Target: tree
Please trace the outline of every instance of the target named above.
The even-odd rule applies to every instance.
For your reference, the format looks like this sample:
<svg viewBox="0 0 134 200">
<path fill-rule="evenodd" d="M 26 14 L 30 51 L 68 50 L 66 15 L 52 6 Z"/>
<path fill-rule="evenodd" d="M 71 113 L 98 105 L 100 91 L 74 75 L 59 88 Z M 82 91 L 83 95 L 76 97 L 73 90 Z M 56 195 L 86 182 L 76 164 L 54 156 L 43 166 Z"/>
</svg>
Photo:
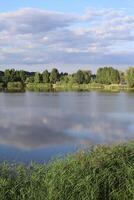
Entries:
<svg viewBox="0 0 134 200">
<path fill-rule="evenodd" d="M 16 81 L 18 81 L 16 82 L 21 81 L 20 72 L 21 71 L 15 71 L 14 78 L 15 83 Z"/>
<path fill-rule="evenodd" d="M 86 84 L 90 83 L 91 79 L 91 71 L 83 71 L 84 77 L 84 83 Z"/>
<path fill-rule="evenodd" d="M 41 81 L 41 77 L 40 73 L 36 72 L 34 78 L 34 82 L 36 83 L 40 83 Z"/>
<path fill-rule="evenodd" d="M 53 85 L 54 84 L 58 81 L 59 81 L 59 71 L 55 68 L 53 68 L 50 75 L 50 81 Z"/>
<path fill-rule="evenodd" d="M 110 69 L 110 79 L 111 83 L 115 84 L 119 84 L 120 80 L 120 75 L 118 70 L 114 69 L 112 67 L 108 69 Z"/>
<path fill-rule="evenodd" d="M 30 76 L 26 78 L 26 83 L 34 83 L 34 76 Z"/>
<path fill-rule="evenodd" d="M 4 72 L 0 71 L 0 82 L 4 82 Z"/>
<path fill-rule="evenodd" d="M 50 81 L 50 75 L 48 71 L 49 70 L 45 70 L 42 75 L 43 79 L 43 83 L 49 83 Z"/>
<path fill-rule="evenodd" d="M 99 68 L 97 71 L 96 79 L 98 83 L 105 84 L 118 84 L 120 81 L 120 76 L 118 70 L 115 69 L 111 67 L 106 67 L 102 68 Z"/>
<path fill-rule="evenodd" d="M 75 77 L 76 83 L 81 84 L 85 83 L 84 82 L 84 74 L 82 70 L 78 70 L 76 74 L 75 73 Z"/>
<path fill-rule="evenodd" d="M 19 71 L 20 78 L 22 82 L 25 82 L 26 80 L 26 75 L 25 71 L 21 70 L 22 71 Z"/>
<path fill-rule="evenodd" d="M 78 70 L 76 74 L 74 74 L 75 82 L 79 84 L 84 84 L 82 83 L 88 84 L 91 80 L 91 71 L 88 71 Z"/>
<path fill-rule="evenodd" d="M 127 71 L 126 76 L 128 86 L 132 88 L 133 86 L 134 88 L 134 67 L 130 67 Z"/>
<path fill-rule="evenodd" d="M 119 70 L 120 82 L 121 84 L 125 84 L 126 82 L 126 77 L 124 72 L 120 71 Z"/>
<path fill-rule="evenodd" d="M 5 70 L 4 74 L 4 78 L 6 83 L 9 82 L 14 82 L 15 80 L 15 70 L 13 69 L 9 69 Z"/>
<path fill-rule="evenodd" d="M 60 82 L 63 83 L 67 84 L 69 81 L 69 76 L 68 75 L 64 75 L 60 77 Z"/>
</svg>

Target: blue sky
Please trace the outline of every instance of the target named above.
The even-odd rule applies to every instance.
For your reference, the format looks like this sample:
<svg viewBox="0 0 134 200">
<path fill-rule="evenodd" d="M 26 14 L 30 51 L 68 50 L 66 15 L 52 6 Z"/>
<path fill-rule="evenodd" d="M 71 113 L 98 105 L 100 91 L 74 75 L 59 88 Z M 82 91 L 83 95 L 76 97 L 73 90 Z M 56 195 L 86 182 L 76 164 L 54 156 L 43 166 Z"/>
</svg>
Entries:
<svg viewBox="0 0 134 200">
<path fill-rule="evenodd" d="M 0 0 L 0 11 L 12 11 L 20 8 L 29 7 L 44 9 L 53 10 L 64 12 L 73 12 L 82 13 L 87 7 L 102 8 L 112 8 L 117 9 L 124 8 L 128 10 L 128 12 L 132 13 L 134 7 L 134 3 L 133 0 L 114 0 L 110 1 L 106 0 L 67 0 L 11 0 L 13 1 L 5 0 Z"/>
<path fill-rule="evenodd" d="M 1 69 L 5 69 L 8 65 L 9 67 L 22 68 L 32 70 L 44 70 L 44 66 L 50 69 L 53 67 L 57 67 L 63 71 L 73 71 L 79 68 L 96 70 L 97 67 L 107 65 L 112 65 L 123 70 L 127 66 L 134 65 L 134 61 L 133 57 L 134 53 L 134 0 L 112 0 L 111 2 L 106 0 L 60 0 L 11 0 L 13 1 L 5 0 L 0 0 L 0 57 Z"/>
</svg>

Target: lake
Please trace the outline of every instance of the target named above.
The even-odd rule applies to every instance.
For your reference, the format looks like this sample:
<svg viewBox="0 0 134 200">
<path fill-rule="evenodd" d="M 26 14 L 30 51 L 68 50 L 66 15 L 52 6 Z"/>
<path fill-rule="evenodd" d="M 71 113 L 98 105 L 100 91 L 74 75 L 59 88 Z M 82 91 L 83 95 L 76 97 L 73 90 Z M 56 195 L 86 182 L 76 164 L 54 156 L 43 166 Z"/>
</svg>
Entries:
<svg viewBox="0 0 134 200">
<path fill-rule="evenodd" d="M 41 163 L 47 162 L 56 157 L 60 157 L 72 152 L 75 152 L 82 148 L 86 148 L 88 146 L 96 144 L 107 144 L 123 142 L 134 139 L 134 93 L 127 93 L 119 92 L 121 93 L 91 92 L 70 92 L 50 93 L 52 92 L 45 93 L 28 92 L 24 93 L 0 93 L 0 161 L 19 162 L 29 163 L 33 161 Z"/>
</svg>

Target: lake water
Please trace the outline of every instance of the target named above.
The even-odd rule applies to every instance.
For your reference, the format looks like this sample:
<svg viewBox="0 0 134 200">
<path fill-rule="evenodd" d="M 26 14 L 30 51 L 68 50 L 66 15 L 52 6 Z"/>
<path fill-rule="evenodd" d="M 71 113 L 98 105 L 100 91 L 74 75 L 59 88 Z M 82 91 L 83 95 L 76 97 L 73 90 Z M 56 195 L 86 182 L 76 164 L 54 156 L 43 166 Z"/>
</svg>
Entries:
<svg viewBox="0 0 134 200">
<path fill-rule="evenodd" d="M 0 93 L 0 161 L 23 162 L 28 163 L 32 161 L 43 163 L 48 161 L 56 157 L 62 156 L 94 144 L 111 144 L 134 139 L 134 93 L 115 93 L 93 92 L 73 92 L 51 93 L 37 93 L 27 92 L 25 93 Z"/>
</svg>

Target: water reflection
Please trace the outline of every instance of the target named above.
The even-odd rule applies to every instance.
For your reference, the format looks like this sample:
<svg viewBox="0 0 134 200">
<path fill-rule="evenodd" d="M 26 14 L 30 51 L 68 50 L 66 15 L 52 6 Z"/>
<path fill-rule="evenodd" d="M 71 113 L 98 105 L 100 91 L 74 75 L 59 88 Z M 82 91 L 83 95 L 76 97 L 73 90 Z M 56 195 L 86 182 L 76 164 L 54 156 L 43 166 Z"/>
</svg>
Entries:
<svg viewBox="0 0 134 200">
<path fill-rule="evenodd" d="M 54 156 L 61 155 L 74 151 L 80 147 L 91 144 L 110 143 L 130 140 L 134 138 L 134 118 L 133 95 L 129 95 L 124 93 L 109 94 L 105 93 L 90 92 L 88 93 L 35 93 L 13 94 L 8 94 L 0 93 L 0 144 L 1 160 L 14 160 L 27 162 L 33 160 L 40 162 L 48 160 Z"/>
</svg>

